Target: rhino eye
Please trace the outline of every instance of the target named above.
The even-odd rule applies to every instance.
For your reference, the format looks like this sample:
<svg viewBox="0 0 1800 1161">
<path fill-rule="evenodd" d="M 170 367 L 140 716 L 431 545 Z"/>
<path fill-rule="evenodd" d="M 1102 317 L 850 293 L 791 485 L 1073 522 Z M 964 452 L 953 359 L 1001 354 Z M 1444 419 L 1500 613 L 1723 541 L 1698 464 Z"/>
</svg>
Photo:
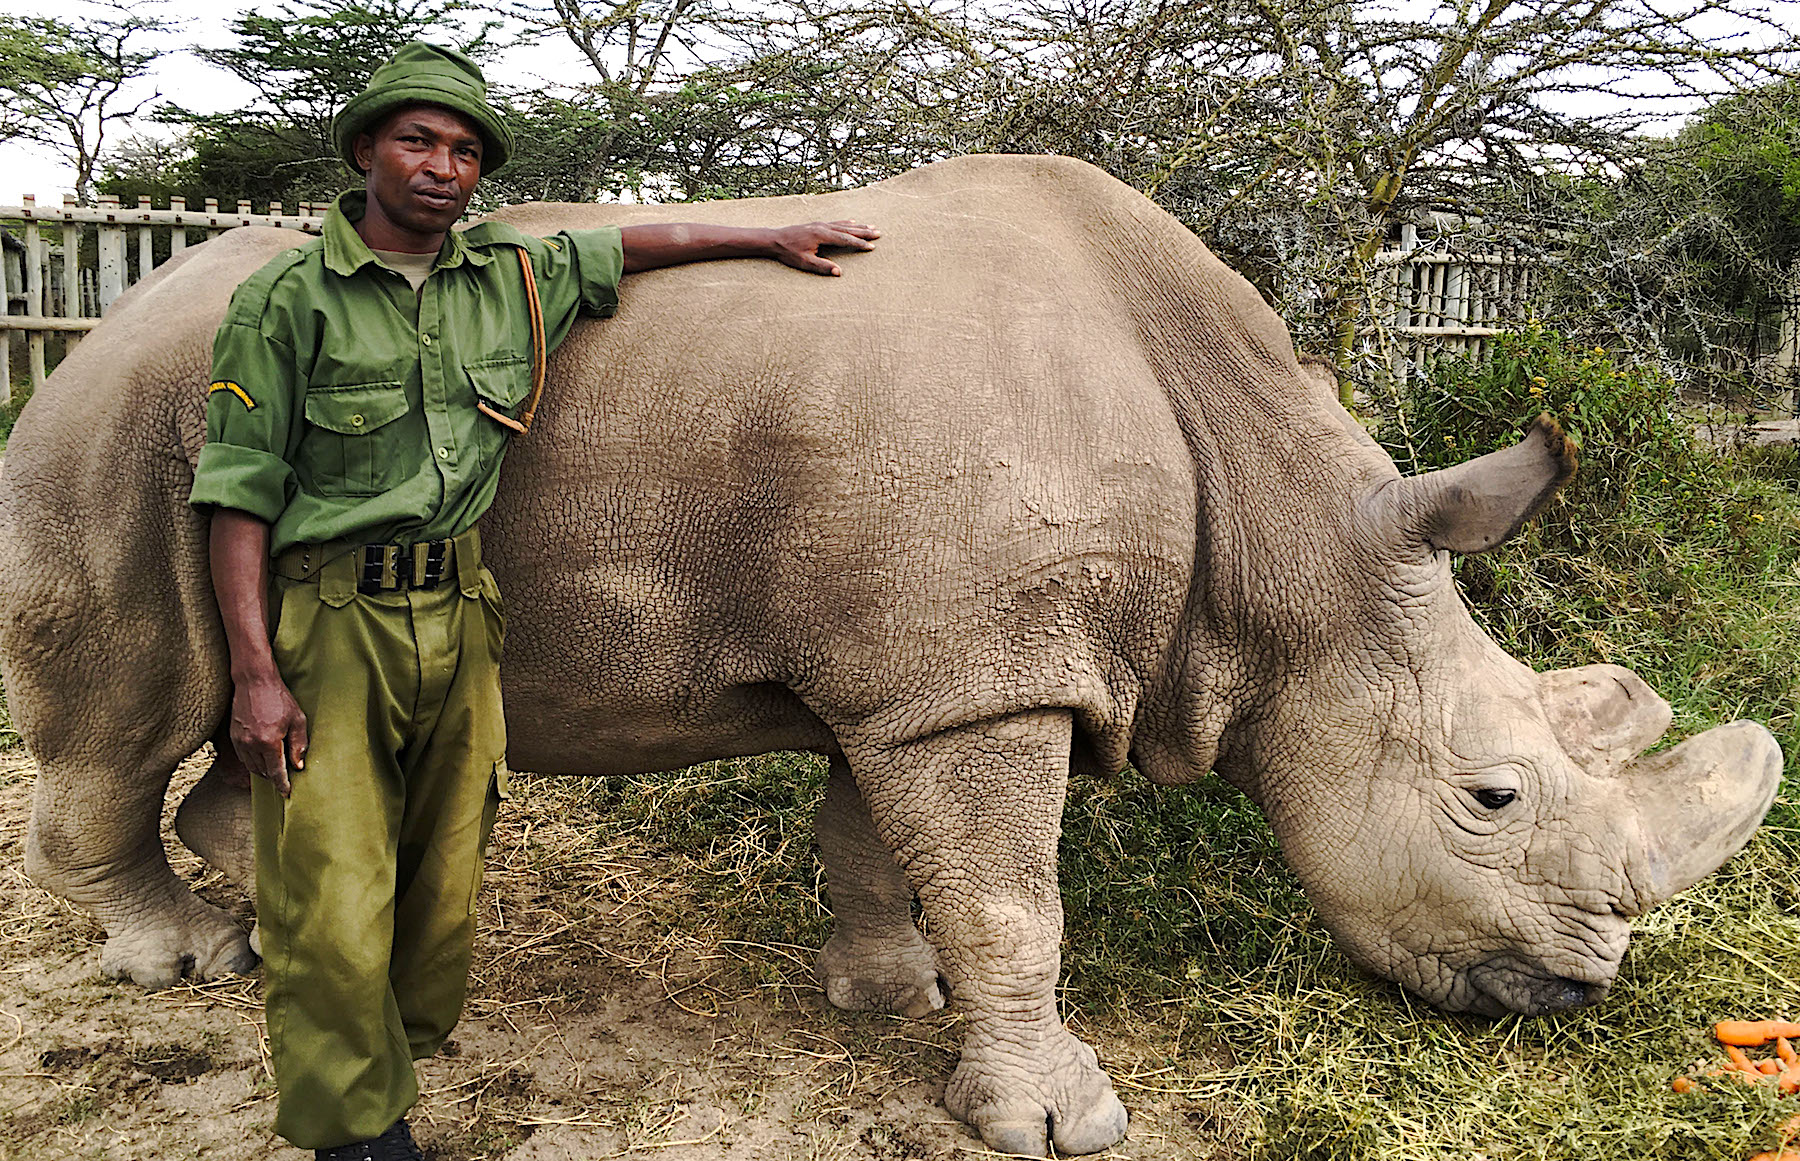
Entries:
<svg viewBox="0 0 1800 1161">
<path fill-rule="evenodd" d="M 1485 808 L 1492 810 L 1498 810 L 1512 803 L 1516 796 L 1515 792 L 1509 790 L 1491 789 L 1483 789 L 1472 792 L 1475 799 Z"/>
</svg>

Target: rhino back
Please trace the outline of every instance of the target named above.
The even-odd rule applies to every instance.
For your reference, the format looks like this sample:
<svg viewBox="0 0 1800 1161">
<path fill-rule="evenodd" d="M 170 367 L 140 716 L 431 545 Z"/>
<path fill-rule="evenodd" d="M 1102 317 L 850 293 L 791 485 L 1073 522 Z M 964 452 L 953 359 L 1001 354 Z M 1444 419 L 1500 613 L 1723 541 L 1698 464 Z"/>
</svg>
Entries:
<svg viewBox="0 0 1800 1161">
<path fill-rule="evenodd" d="M 1195 590 L 1197 504 L 1227 500 L 1218 486 L 1243 439 L 1215 438 L 1213 428 L 1257 429 L 1257 443 L 1334 426 L 1302 393 L 1284 328 L 1250 288 L 1145 198 L 1087 165 L 1048 158 L 964 158 L 846 193 L 665 207 L 526 205 L 500 215 L 531 232 L 678 217 L 743 225 L 855 217 L 884 229 L 876 252 L 843 255 L 844 279 L 823 279 L 761 262 L 708 263 L 633 276 L 616 319 L 579 324 L 555 356 L 536 428 L 513 446 L 501 492 L 483 527 L 512 606 L 506 675 L 515 760 L 528 768 L 585 772 L 654 768 L 783 746 L 829 747 L 849 733 L 896 740 L 1035 706 L 1071 707 L 1101 765 L 1119 762 L 1146 692 L 1177 681 L 1176 641 Z M 235 230 L 146 280 L 71 357 L 20 421 L 0 485 L 0 602 L 9 688 L 70 689 L 64 669 L 35 664 L 45 654 L 91 669 L 155 644 L 157 674 L 184 719 L 214 723 L 226 703 L 225 660 L 206 573 L 203 519 L 185 505 L 202 433 L 206 359 L 231 289 L 294 238 L 280 231 Z"/>
<path fill-rule="evenodd" d="M 1093 171 L 1035 159 L 976 159 L 837 195 L 667 207 L 523 207 L 506 215 L 526 230 L 683 216 L 740 225 L 857 218 L 884 231 L 874 253 L 840 255 L 844 278 L 821 279 L 767 263 L 696 264 L 632 277 L 615 319 L 578 326 L 554 360 L 537 426 L 511 449 L 500 500 L 483 527 L 511 601 L 507 675 L 515 760 L 539 768 L 652 767 L 717 752 L 829 743 L 852 734 L 894 741 L 1042 705 L 1073 708 L 1104 764 L 1120 763 L 1143 689 L 1161 679 L 1189 589 L 1195 537 L 1195 464 L 1149 355 L 1130 286 L 1118 282 L 1111 249 L 1137 196 Z"/>
</svg>

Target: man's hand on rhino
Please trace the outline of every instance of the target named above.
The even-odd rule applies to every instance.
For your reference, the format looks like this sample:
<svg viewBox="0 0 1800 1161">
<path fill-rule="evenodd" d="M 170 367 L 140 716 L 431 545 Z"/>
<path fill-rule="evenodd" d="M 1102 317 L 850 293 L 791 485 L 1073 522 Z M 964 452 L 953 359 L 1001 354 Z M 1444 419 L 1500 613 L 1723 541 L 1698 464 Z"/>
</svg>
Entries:
<svg viewBox="0 0 1800 1161">
<path fill-rule="evenodd" d="M 303 769 L 308 743 L 308 724 L 305 715 L 277 673 L 272 672 L 249 680 L 240 680 L 235 684 L 230 729 L 232 743 L 239 759 L 251 773 L 268 779 L 285 798 L 291 791 L 289 772 Z"/>
<path fill-rule="evenodd" d="M 807 272 L 831 276 L 841 275 L 841 269 L 837 264 L 821 256 L 818 250 L 828 246 L 868 251 L 874 248 L 874 240 L 880 238 L 880 230 L 854 221 L 841 220 L 832 222 L 813 222 L 782 227 L 773 231 L 771 256 L 787 265 Z"/>
<path fill-rule="evenodd" d="M 777 228 L 753 228 L 694 223 L 671 223 L 622 226 L 623 273 L 629 274 L 689 262 L 740 257 L 768 257 L 805 272 L 837 276 L 842 268 L 818 253 L 825 246 L 870 251 L 881 231 L 867 225 L 847 220 L 796 224 Z"/>
</svg>

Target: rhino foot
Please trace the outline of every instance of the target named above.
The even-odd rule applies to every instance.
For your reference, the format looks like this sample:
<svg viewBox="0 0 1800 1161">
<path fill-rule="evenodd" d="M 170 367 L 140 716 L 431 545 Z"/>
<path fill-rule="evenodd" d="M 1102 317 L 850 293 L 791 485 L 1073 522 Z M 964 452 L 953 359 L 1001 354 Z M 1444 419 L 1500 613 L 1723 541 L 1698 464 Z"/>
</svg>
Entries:
<svg viewBox="0 0 1800 1161">
<path fill-rule="evenodd" d="M 826 944 L 818 957 L 816 971 L 830 1003 L 843 1010 L 889 1013 L 915 1019 L 944 1008 L 949 989 L 933 950 L 910 922 L 904 935 L 891 941 L 856 940 L 840 929 Z"/>
<path fill-rule="evenodd" d="M 1076 1155 L 1100 1152 L 1119 1142 L 1125 1135 L 1128 1116 L 1090 1046 L 1063 1030 L 1049 1053 L 1048 1067 L 1034 1075 L 1024 1072 L 1016 1058 L 988 1052 L 982 1060 L 965 1057 L 951 1078 L 944 1097 L 948 1112 L 977 1130 L 988 1147 L 999 1152 L 1032 1157 L 1049 1157 L 1053 1144 L 1056 1155 Z"/>
<path fill-rule="evenodd" d="M 152 990 L 170 987 L 186 976 L 200 981 L 253 970 L 258 962 L 241 927 L 224 912 L 189 894 L 167 910 L 159 912 L 152 922 L 111 926 L 99 961 L 102 973 L 114 978 L 125 979 Z"/>
</svg>

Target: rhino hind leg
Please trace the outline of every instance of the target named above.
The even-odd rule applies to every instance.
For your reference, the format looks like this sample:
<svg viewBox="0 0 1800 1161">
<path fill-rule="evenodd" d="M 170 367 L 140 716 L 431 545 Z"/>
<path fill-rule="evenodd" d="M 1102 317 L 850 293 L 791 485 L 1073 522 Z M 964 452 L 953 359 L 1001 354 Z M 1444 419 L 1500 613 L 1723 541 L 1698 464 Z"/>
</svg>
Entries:
<svg viewBox="0 0 1800 1161">
<path fill-rule="evenodd" d="M 818 812 L 816 831 L 826 874 L 835 930 L 818 957 L 817 973 L 829 1001 L 839 1009 L 891 1013 L 916 1019 L 944 1007 L 948 988 L 934 951 L 912 919 L 912 889 L 875 828 L 844 758 L 832 757 L 825 795 Z"/>
<path fill-rule="evenodd" d="M 223 726 L 213 739 L 214 761 L 181 802 L 174 819 L 175 831 L 184 845 L 219 870 L 254 898 L 255 879 L 248 772 L 238 760 Z"/>
<path fill-rule="evenodd" d="M 946 731 L 904 744 L 846 747 L 873 824 L 918 894 L 967 1025 L 961 1059 L 944 1092 L 947 1111 L 977 1130 L 990 1149 L 1034 1157 L 1103 1151 L 1123 1138 L 1128 1117 L 1092 1050 L 1062 1026 L 1056 1004 L 1062 914 L 1056 867 L 1057 842 L 1069 768 L 1072 723 L 1067 711 L 1036 711 Z"/>
<path fill-rule="evenodd" d="M 26 871 L 35 881 L 89 911 L 107 931 L 100 961 L 101 973 L 154 989 L 168 987 L 185 977 L 208 979 L 253 968 L 257 962 L 242 928 L 228 914 L 197 897 L 169 866 L 159 830 L 160 809 L 174 762 L 139 767 L 128 777 L 102 774 L 110 766 L 91 755 L 44 762 L 40 767 L 26 847 Z"/>
</svg>

